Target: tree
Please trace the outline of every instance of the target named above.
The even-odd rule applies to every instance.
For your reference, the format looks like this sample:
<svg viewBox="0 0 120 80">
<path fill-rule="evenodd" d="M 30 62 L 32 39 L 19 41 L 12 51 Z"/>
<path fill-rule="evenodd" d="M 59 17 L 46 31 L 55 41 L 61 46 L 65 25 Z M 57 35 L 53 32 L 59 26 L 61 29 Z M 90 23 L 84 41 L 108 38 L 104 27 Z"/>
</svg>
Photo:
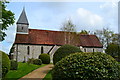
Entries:
<svg viewBox="0 0 120 80">
<path fill-rule="evenodd" d="M 119 44 L 119 34 L 115 34 L 115 32 L 112 36 L 112 43 L 117 44 Z"/>
<path fill-rule="evenodd" d="M 78 34 L 89 34 L 90 32 L 91 31 L 81 30 L 82 31 Z"/>
<path fill-rule="evenodd" d="M 116 57 L 118 57 L 120 53 L 120 46 L 118 44 L 110 43 L 107 47 L 107 49 L 105 51 L 106 53 L 114 57 L 118 56 Z"/>
<path fill-rule="evenodd" d="M 65 44 L 72 44 L 70 45 L 76 44 L 75 39 L 76 35 L 77 37 L 76 30 L 76 25 L 74 25 L 72 21 L 70 19 L 68 20 L 63 23 L 61 28 L 59 29 L 65 32 L 64 35 L 65 33 Z M 73 40 L 74 38 L 74 42 Z M 77 41 L 77 38 L 76 39 Z"/>
<path fill-rule="evenodd" d="M 63 23 L 61 28 L 60 29 L 60 30 L 68 32 L 76 32 L 76 25 L 74 25 L 70 19 L 68 20 Z"/>
<path fill-rule="evenodd" d="M 103 28 L 103 30 L 97 30 L 93 33 L 96 35 L 97 35 L 104 47 L 105 48 L 109 45 L 107 44 L 113 43 L 117 43 L 118 41 L 118 39 L 117 34 L 116 34 L 112 31 L 107 28 Z"/>
<path fill-rule="evenodd" d="M 4 24 L 0 25 L 0 41 L 3 41 L 5 36 L 7 35 L 5 33 L 4 30 L 8 30 L 7 29 L 11 24 L 12 26 L 15 21 L 14 13 L 9 10 L 6 9 L 7 5 L 5 4 L 10 2 L 4 1 L 0 1 L 0 6 L 2 7 L 0 11 L 3 11 L 1 12 L 0 12 L 1 16 L 0 14 L 0 20 L 1 18 L 3 23 Z"/>
</svg>

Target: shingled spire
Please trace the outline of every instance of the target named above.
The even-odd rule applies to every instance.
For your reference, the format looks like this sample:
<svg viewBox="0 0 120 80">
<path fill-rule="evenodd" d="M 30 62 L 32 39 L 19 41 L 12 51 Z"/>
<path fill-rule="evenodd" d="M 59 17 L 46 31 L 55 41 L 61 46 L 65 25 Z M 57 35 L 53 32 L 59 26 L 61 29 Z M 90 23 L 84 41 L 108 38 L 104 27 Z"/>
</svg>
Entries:
<svg viewBox="0 0 120 80">
<path fill-rule="evenodd" d="M 16 24 L 17 24 L 17 33 L 23 33 L 21 34 L 25 33 L 28 33 L 28 27 L 29 25 L 28 20 L 26 15 L 25 8 L 23 8 L 23 10 Z"/>
<path fill-rule="evenodd" d="M 29 25 L 26 14 L 25 9 L 24 7 L 23 10 L 17 22 L 17 24 L 25 24 Z"/>
</svg>

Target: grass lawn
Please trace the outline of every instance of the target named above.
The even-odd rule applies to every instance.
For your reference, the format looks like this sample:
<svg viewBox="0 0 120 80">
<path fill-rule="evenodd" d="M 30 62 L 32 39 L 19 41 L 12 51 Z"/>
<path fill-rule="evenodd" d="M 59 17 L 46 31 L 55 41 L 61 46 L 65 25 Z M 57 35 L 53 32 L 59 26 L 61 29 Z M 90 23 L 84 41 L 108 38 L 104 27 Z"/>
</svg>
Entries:
<svg viewBox="0 0 120 80">
<path fill-rule="evenodd" d="M 34 70 L 40 67 L 42 67 L 46 65 L 47 64 L 37 65 L 24 63 L 19 62 L 18 65 L 18 70 L 11 70 L 6 74 L 5 78 L 11 78 L 11 80 L 16 80 L 24 76 Z"/>
<path fill-rule="evenodd" d="M 46 75 L 43 80 L 52 80 L 51 69 Z"/>
</svg>

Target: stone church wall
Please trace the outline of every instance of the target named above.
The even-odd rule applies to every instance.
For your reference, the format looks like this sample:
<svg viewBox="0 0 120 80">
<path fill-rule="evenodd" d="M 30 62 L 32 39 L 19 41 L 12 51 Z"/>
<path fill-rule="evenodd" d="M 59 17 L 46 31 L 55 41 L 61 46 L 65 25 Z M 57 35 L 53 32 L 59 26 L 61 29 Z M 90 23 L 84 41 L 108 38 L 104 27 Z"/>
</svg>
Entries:
<svg viewBox="0 0 120 80">
<path fill-rule="evenodd" d="M 103 52 L 103 48 L 83 48 L 82 51 L 85 52 Z"/>
<path fill-rule="evenodd" d="M 15 54 L 14 54 L 14 60 L 16 60 L 16 54 L 17 54 L 17 52 L 18 52 L 18 62 L 21 62 L 24 61 L 24 60 L 27 61 L 29 58 L 34 58 L 37 59 L 38 57 L 41 54 L 41 46 L 43 46 L 43 50 L 44 52 L 43 53 L 48 53 L 48 51 L 52 48 L 52 46 L 45 46 L 45 45 L 23 45 L 23 44 L 18 44 L 19 45 L 15 44 L 15 51 L 14 52 Z M 28 46 L 29 46 L 29 50 L 28 50 Z M 18 49 L 17 48 L 18 48 Z M 18 51 L 17 51 L 18 50 Z"/>
<path fill-rule="evenodd" d="M 81 51 L 84 52 L 103 52 L 103 48 L 88 48 L 80 46 Z"/>
<path fill-rule="evenodd" d="M 16 60 L 16 56 L 17 56 L 16 54 L 18 53 L 18 58 L 18 62 L 28 61 L 28 59 L 32 58 L 37 59 L 38 59 L 38 58 L 41 53 L 41 47 L 43 47 L 43 53 L 47 53 L 50 51 L 50 53 L 49 52 L 51 61 L 52 63 L 53 61 L 53 56 L 55 52 L 60 46 L 55 45 L 51 46 L 43 45 L 29 45 L 19 44 L 15 44 L 15 49 L 14 53 L 16 53 L 12 56 L 14 56 L 14 60 Z M 101 48 L 86 48 L 80 47 L 80 49 L 84 52 L 103 52 L 103 49 Z M 51 48 L 52 48 L 51 52 L 50 50 Z"/>
</svg>

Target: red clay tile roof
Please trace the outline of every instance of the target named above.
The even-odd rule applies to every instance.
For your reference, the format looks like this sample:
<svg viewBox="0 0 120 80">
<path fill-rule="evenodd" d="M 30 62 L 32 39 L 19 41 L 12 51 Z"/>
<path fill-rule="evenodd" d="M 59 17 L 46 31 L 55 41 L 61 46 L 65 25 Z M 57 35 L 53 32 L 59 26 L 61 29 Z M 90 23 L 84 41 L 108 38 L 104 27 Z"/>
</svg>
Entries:
<svg viewBox="0 0 120 80">
<path fill-rule="evenodd" d="M 37 44 L 52 45 L 59 45 L 70 44 L 78 46 L 89 47 L 102 47 L 102 46 L 98 38 L 94 35 L 78 35 L 74 33 L 65 32 L 61 31 L 57 31 L 41 30 L 33 29 L 29 29 L 29 34 L 16 34 L 15 44 Z"/>
<path fill-rule="evenodd" d="M 80 35 L 80 41 L 82 46 L 85 47 L 103 47 L 96 35 Z"/>
</svg>

